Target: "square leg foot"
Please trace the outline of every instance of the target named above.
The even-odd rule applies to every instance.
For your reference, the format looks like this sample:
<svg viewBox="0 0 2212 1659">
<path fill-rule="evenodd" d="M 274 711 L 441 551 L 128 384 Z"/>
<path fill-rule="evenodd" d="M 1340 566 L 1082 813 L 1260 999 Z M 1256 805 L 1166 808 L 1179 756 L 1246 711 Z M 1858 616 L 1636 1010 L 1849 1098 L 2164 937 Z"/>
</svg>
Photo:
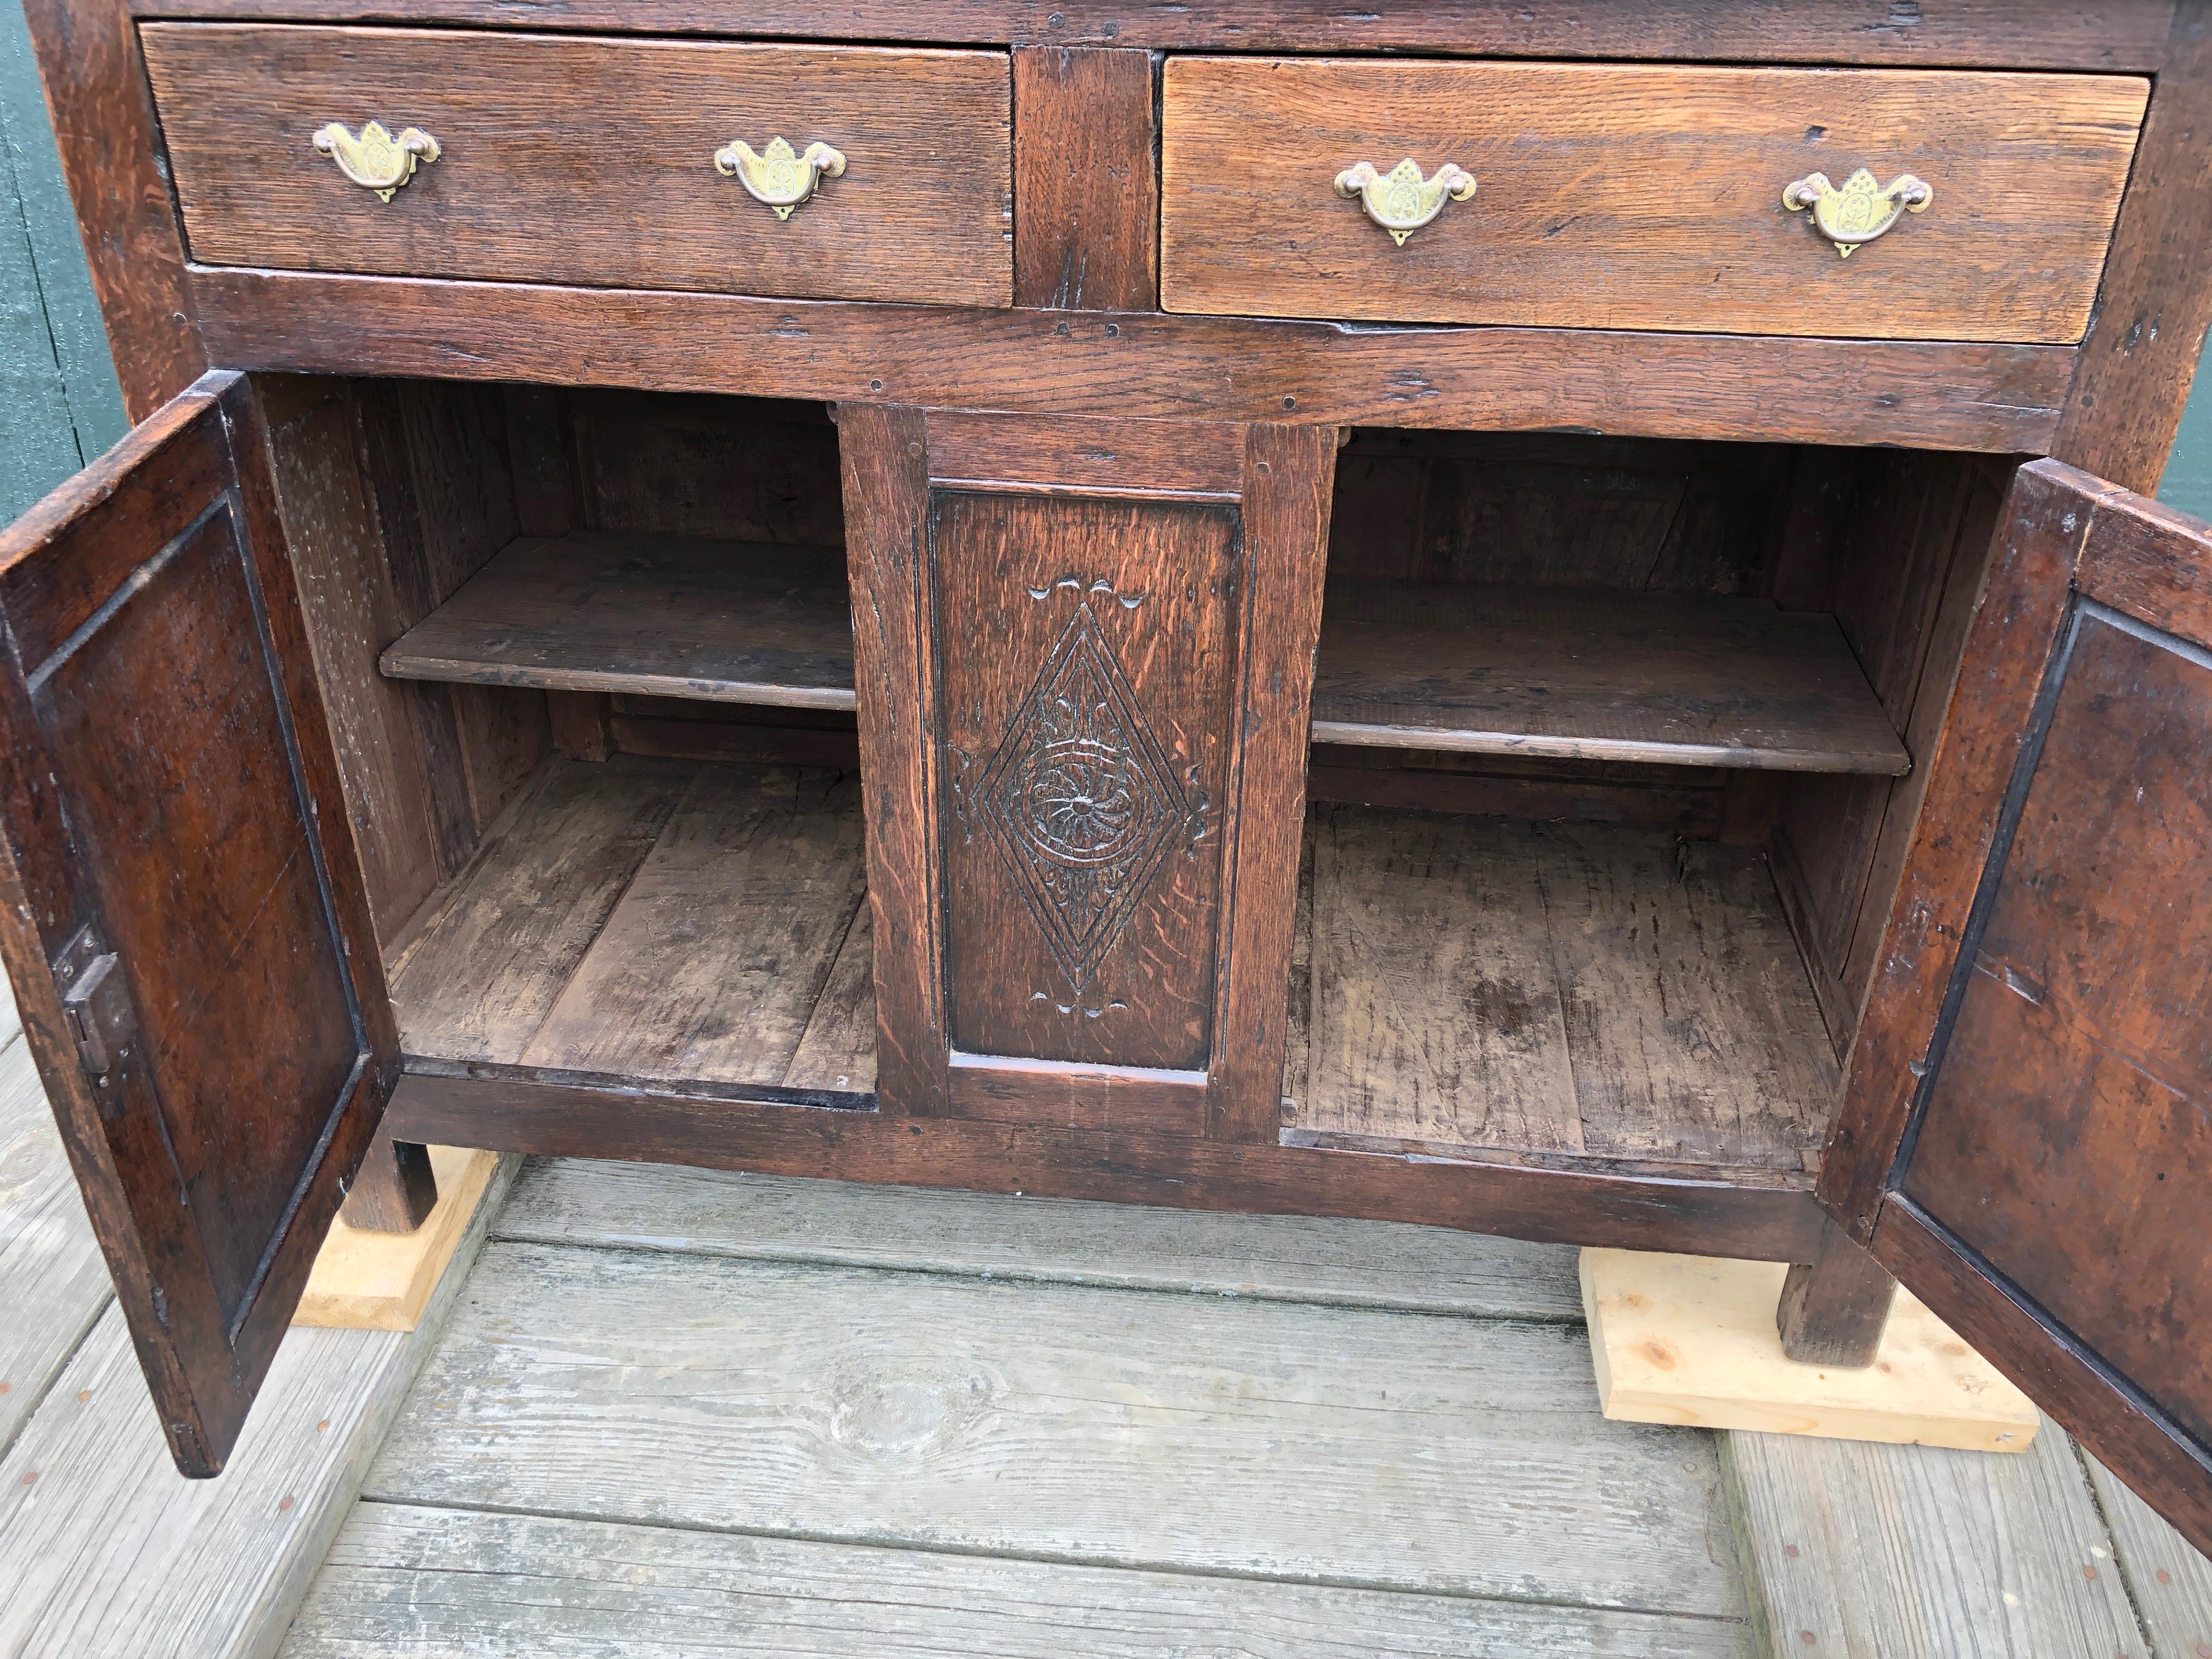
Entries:
<svg viewBox="0 0 2212 1659">
<path fill-rule="evenodd" d="M 404 1235 L 362 1231 L 334 1218 L 292 1322 L 295 1325 L 406 1332 L 414 1329 L 447 1264 L 452 1258 L 498 1165 L 498 1153 L 434 1146 L 428 1149 L 440 1193 L 434 1208 L 421 1226 Z"/>
<path fill-rule="evenodd" d="M 2041 1419 L 2029 1399 L 1900 1286 L 1873 1365 L 1859 1370 L 1799 1364 L 1784 1356 L 1775 1313 L 1788 1268 L 1781 1264 L 1607 1249 L 1582 1251 L 1580 1277 L 1601 1407 L 1607 1419 L 1994 1451 L 2023 1452 L 2032 1443 Z"/>
</svg>

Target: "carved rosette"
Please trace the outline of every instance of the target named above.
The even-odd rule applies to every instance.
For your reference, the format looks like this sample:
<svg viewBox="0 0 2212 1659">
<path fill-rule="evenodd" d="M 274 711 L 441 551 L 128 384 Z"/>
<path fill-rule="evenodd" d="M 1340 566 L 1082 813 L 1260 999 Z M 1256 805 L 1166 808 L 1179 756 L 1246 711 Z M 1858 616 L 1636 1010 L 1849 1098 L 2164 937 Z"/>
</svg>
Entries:
<svg viewBox="0 0 2212 1659">
<path fill-rule="evenodd" d="M 1079 993 L 1085 988 L 1107 951 L 1138 907 L 1164 857 L 1180 837 L 1203 831 L 1202 809 L 1187 796 L 1086 601 L 1061 635 L 972 793 L 982 830 L 1002 860 L 1064 973 Z"/>
</svg>

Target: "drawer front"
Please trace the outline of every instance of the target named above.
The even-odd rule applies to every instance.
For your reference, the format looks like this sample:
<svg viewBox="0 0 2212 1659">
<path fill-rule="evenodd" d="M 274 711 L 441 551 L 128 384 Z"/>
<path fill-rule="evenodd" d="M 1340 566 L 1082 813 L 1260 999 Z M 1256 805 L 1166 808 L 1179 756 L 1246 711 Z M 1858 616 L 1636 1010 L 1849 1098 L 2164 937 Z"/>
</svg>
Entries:
<svg viewBox="0 0 2212 1659">
<path fill-rule="evenodd" d="M 2120 76 L 1195 58 L 1170 60 L 1164 86 L 1162 288 L 1165 309 L 1189 313 L 1863 337 L 2070 343 L 2084 335 L 2148 98 L 2147 81 Z M 1844 256 L 1808 212 L 1784 207 L 1785 189 L 1819 173 L 1841 191 L 1863 167 L 1882 186 L 1911 174 L 1933 190 L 1919 210 L 1889 214 L 1887 231 Z M 1363 161 L 1385 174 L 1410 157 L 1433 184 L 1447 162 L 1473 176 L 1471 198 L 1413 192 L 1400 201 L 1435 216 L 1400 240 L 1336 181 Z"/>
<path fill-rule="evenodd" d="M 192 258 L 208 264 L 809 296 L 1001 305 L 1011 302 L 1009 62 L 1002 53 L 646 41 L 401 29 L 164 23 L 144 26 L 143 39 Z M 392 175 L 320 132 L 337 123 L 356 140 L 371 120 L 399 137 L 410 127 L 435 143 L 434 160 L 418 139 L 412 173 L 386 192 L 349 178 L 343 162 L 378 181 Z M 749 193 L 737 141 L 763 159 L 779 137 L 801 158 L 763 182 L 773 198 L 805 187 L 809 146 L 826 143 L 843 159 L 817 173 L 811 197 L 782 211 Z"/>
</svg>

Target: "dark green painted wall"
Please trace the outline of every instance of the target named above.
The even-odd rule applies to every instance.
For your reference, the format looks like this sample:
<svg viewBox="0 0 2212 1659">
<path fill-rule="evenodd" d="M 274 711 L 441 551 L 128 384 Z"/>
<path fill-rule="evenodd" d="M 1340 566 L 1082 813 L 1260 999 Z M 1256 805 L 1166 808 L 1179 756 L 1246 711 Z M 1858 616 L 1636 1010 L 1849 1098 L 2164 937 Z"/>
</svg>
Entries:
<svg viewBox="0 0 2212 1659">
<path fill-rule="evenodd" d="M 0 524 L 11 519 L 58 481 L 115 441 L 125 429 L 119 393 L 58 167 L 19 0 L 0 0 Z M 2160 491 L 2167 500 L 2201 516 L 2212 518 L 2212 376 L 2201 375 Z"/>
</svg>

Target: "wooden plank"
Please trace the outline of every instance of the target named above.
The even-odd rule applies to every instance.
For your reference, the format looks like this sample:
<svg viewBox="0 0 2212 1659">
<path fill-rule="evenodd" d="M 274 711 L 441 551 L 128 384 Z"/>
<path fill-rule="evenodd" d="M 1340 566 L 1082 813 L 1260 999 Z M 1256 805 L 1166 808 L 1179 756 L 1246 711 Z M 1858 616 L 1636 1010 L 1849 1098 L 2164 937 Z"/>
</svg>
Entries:
<svg viewBox="0 0 2212 1659">
<path fill-rule="evenodd" d="M 1581 1279 L 1601 1402 L 1612 1419 L 2022 1454 L 2035 1438 L 2041 1419 L 2032 1401 L 1906 1292 L 1899 1294 L 1872 1364 L 1850 1368 L 1800 1364 L 1784 1357 L 1775 1311 L 1787 1268 L 1784 1265 L 1594 1249 L 1582 1252 Z"/>
<path fill-rule="evenodd" d="M 498 1244 L 485 1251 L 450 1334 L 396 1426 L 365 1490 L 380 1500 L 597 1516 L 672 1526 L 921 1547 L 1737 1617 L 1745 1605 L 1735 1564 L 1709 1545 L 1727 1526 L 1711 1443 L 1691 1431 L 1601 1423 L 1578 1329 L 1281 1304 L 533 1245 Z M 1297 1480 L 1285 1480 L 1285 1447 L 1298 1448 Z"/>
<path fill-rule="evenodd" d="M 438 913 L 393 973 L 392 994 L 407 1052 L 462 1060 L 517 1061 L 602 927 L 696 774 L 690 764 L 617 757 L 603 763 L 557 762 L 486 845 L 475 866 L 440 901 Z"/>
<path fill-rule="evenodd" d="M 1769 443 L 1878 444 L 2021 454 L 2049 448 L 2075 354 L 2071 348 L 1515 329 L 1363 329 L 1328 323 L 878 305 L 462 282 L 392 282 L 372 277 L 195 267 L 191 277 L 204 340 L 222 361 L 252 368 L 577 385 L 587 380 L 656 390 L 1091 415 L 1108 402 L 1127 418 L 1256 420 L 1528 431 L 1552 429 Z"/>
<path fill-rule="evenodd" d="M 1162 1655 L 1261 1652 L 1279 1659 L 1334 1659 L 1353 1653 L 1388 1659 L 1469 1659 L 1508 1653 L 1518 1659 L 1749 1659 L 1750 1631 L 1740 1622 L 1094 1568 L 370 1503 L 353 1511 L 288 1639 L 283 1659 L 346 1659 L 367 1652 L 497 1650 L 590 1654 L 596 1659 L 658 1659 L 674 1652 L 782 1659 L 867 1654 L 872 1659 L 933 1659 L 947 1652 L 990 1654 L 995 1659 L 1061 1659 L 1075 1631 L 1086 1659 L 1156 1659 Z"/>
<path fill-rule="evenodd" d="M 2212 1564 L 2104 1464 L 2075 1446 L 2113 1540 L 2118 1564 L 2155 1655 L 2198 1659 L 2212 1650 Z"/>
<path fill-rule="evenodd" d="M 182 216 L 197 258 L 214 264 L 716 291 L 738 279 L 750 292 L 1005 305 L 1011 292 L 1009 63 L 1001 53 L 435 32 L 154 22 L 140 31 Z M 445 151 L 407 183 L 397 210 L 306 149 L 332 109 L 367 100 L 434 136 Z M 763 151 L 779 134 L 801 152 L 818 140 L 839 149 L 847 165 L 786 220 L 714 164 L 719 148 L 740 141 Z M 595 113 L 611 106 L 625 112 L 617 127 Z"/>
<path fill-rule="evenodd" d="M 164 1448 L 118 1310 L 108 1310 L 0 1465 L 0 1558 L 9 1562 L 9 1594 L 0 1597 L 0 1652 L 63 1656 L 223 1655 L 231 1659 L 268 1659 L 276 1650 L 462 1284 L 520 1160 L 507 1159 L 415 1333 L 295 1329 L 288 1333 L 222 1480 L 179 1480 Z"/>
<path fill-rule="evenodd" d="M 725 33 L 740 29 L 781 35 L 1261 52 L 1399 51 L 1449 54 L 1858 64 L 2148 70 L 2158 66 L 2173 0 L 2124 0 L 2114 5 L 2069 0 L 1957 0 L 1938 10 L 1899 10 L 1892 0 L 1815 0 L 1784 9 L 1670 5 L 1655 10 L 1645 0 L 1601 0 L 1559 11 L 1519 3 L 1389 4 L 1348 12 L 1337 0 L 1269 0 L 1234 9 L 1139 6 L 1121 0 L 1067 0 L 1041 17 L 1032 0 L 948 0 L 918 15 L 907 0 L 865 0 L 827 17 L 811 0 L 769 0 L 737 10 L 686 0 L 570 0 L 557 10 L 534 11 L 521 21 L 531 28 Z M 501 0 L 141 0 L 141 10 L 162 15 L 455 22 L 489 27 L 519 26 Z"/>
<path fill-rule="evenodd" d="M 1062 309 L 1146 312 L 1157 308 L 1158 250 L 1156 75 L 1152 55 L 1143 50 L 1052 46 L 1018 49 L 1012 54 L 1014 199 L 1016 205 L 1013 294 L 1018 305 Z"/>
<path fill-rule="evenodd" d="M 1161 165 L 1162 308 L 1191 313 L 1830 336 L 1844 314 L 1858 337 L 2073 343 L 2086 332 L 2151 88 L 2139 76 L 1500 63 L 1457 64 L 1174 57 L 1163 70 Z M 1781 192 L 1816 172 L 1839 185 L 1862 165 L 1887 181 L 1910 173 L 1932 182 L 1935 198 L 1848 261 Z M 1330 185 L 1357 161 L 1383 174 L 1408 155 L 1428 174 L 1455 162 L 1480 191 L 1399 243 Z M 1652 195 L 1650 169 L 1661 154 L 1668 188 Z M 2016 194 L 2023 173 L 2046 188 Z"/>
<path fill-rule="evenodd" d="M 856 905 L 826 981 L 823 986 L 782 1081 L 786 1089 L 871 1093 L 875 1083 L 877 1036 L 872 908 L 864 898 Z"/>
<path fill-rule="evenodd" d="M 854 912 L 866 900 L 859 780 L 792 769 L 703 766 L 520 1060 L 526 1066 L 669 1081 L 780 1084 L 793 1060 Z"/>
<path fill-rule="evenodd" d="M 1146 1208 L 913 1188 L 868 1187 L 657 1165 L 544 1158 L 529 1164 L 496 1227 L 508 1239 L 1023 1279 L 1561 1323 L 1583 1318 L 1574 1254 L 1565 1247 L 1389 1223 Z"/>
<path fill-rule="evenodd" d="M 495 1175 L 500 1158 L 493 1152 L 441 1146 L 428 1149 L 438 1187 L 436 1203 L 410 1232 L 371 1231 L 355 1229 L 342 1216 L 333 1221 L 293 1317 L 294 1325 L 394 1331 L 414 1330 Z"/>
<path fill-rule="evenodd" d="M 1832 617 L 1781 611 L 1760 600 L 1383 581 L 1365 578 L 1329 586 L 1315 678 L 1313 735 L 1316 741 L 1487 753 L 1901 775 L 1911 762 Z"/>
<path fill-rule="evenodd" d="M 842 549 L 796 549 L 588 532 L 553 541 L 522 540 L 507 546 L 446 603 L 382 653 L 382 672 L 400 678 L 659 696 L 787 707 L 854 708 L 851 607 Z"/>
<path fill-rule="evenodd" d="M 1411 815 L 1340 807 L 1316 811 L 1311 1085 L 1297 1116 L 1299 1135 L 1317 1144 L 1674 1168 L 1702 1167 L 1800 1181 L 1813 1165 L 1835 1102 L 1836 1076 L 1818 1012 L 1763 864 L 1753 852 L 1601 826 Z"/>
<path fill-rule="evenodd" d="M 113 1299 L 112 1287 L 28 1048 L 12 1037 L 0 1054 L 0 1305 L 8 1310 L 0 1325 L 0 1451 L 9 1446 L 46 1395 L 55 1377 Z"/>
<path fill-rule="evenodd" d="M 1720 1437 L 1742 1522 L 1754 1597 L 1771 1631 L 1770 1653 L 1869 1659 L 1964 1655 L 2152 1659 L 2111 1558 L 2112 1544 L 2065 1436 L 2052 1427 L 2021 1456 L 1745 1432 Z"/>
</svg>

